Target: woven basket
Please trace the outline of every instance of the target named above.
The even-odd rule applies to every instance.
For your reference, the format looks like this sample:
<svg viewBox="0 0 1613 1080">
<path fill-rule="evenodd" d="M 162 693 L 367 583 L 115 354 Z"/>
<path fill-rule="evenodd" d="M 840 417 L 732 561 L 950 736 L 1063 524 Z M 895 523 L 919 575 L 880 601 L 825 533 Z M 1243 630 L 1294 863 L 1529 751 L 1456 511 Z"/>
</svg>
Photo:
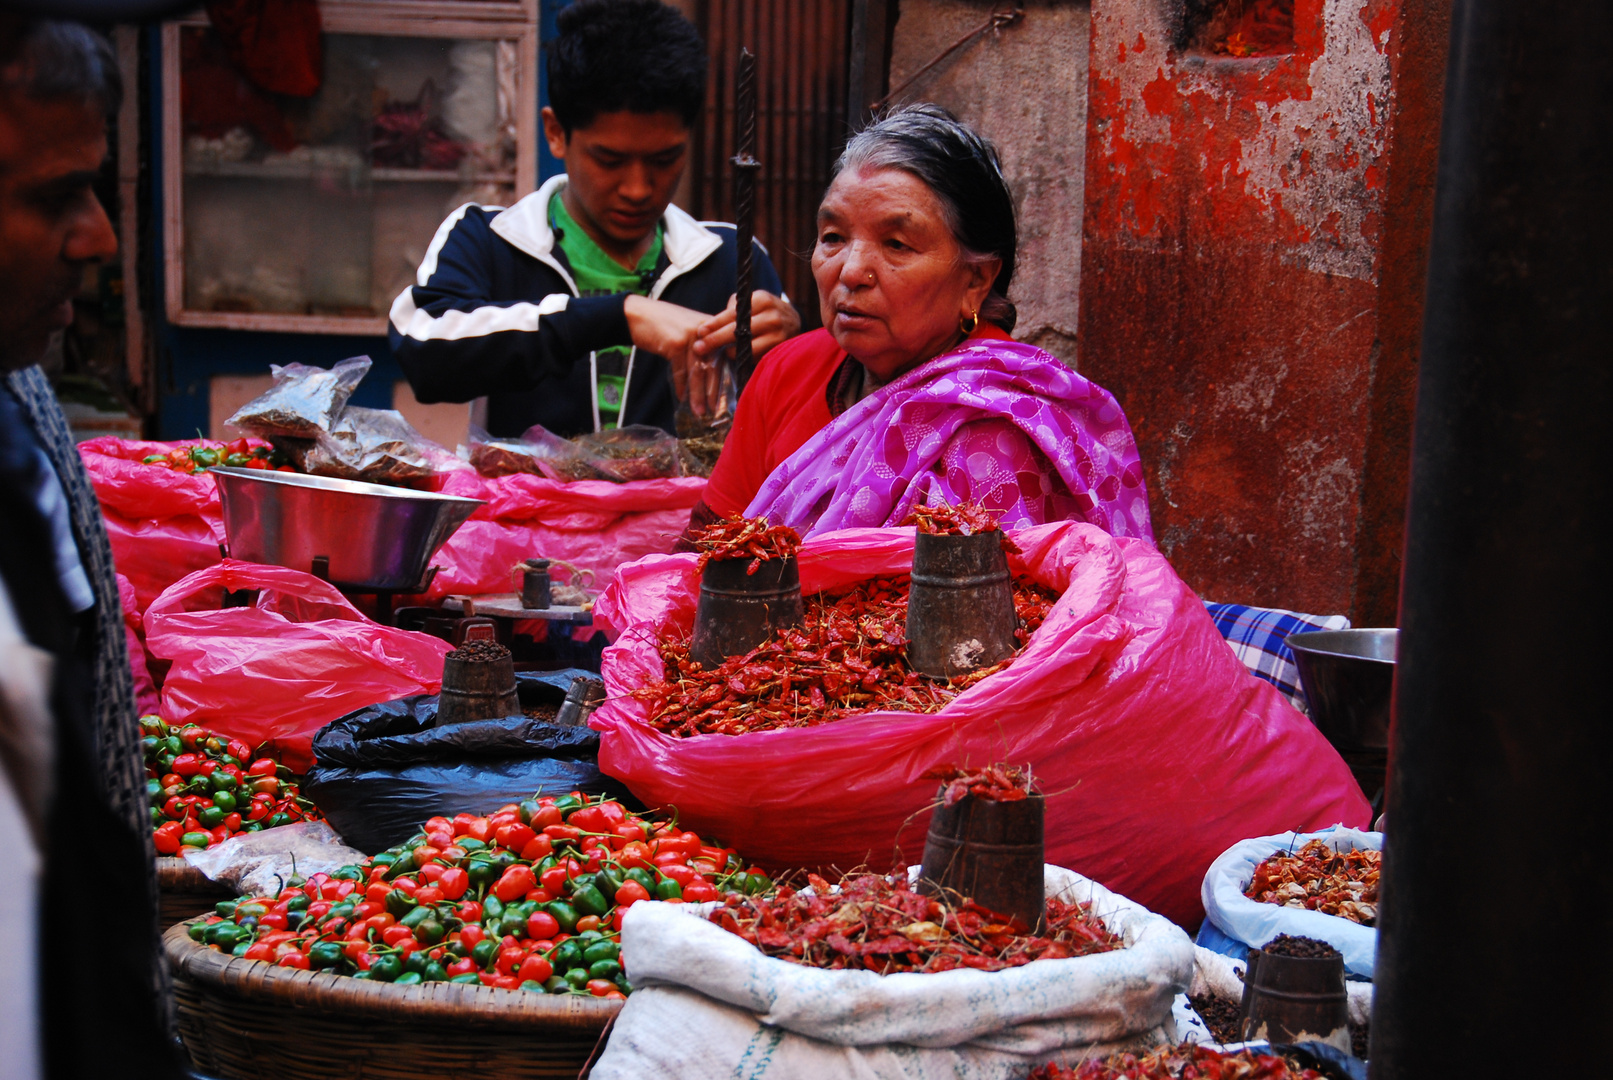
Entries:
<svg viewBox="0 0 1613 1080">
<path fill-rule="evenodd" d="M 401 987 L 322 972 L 312 973 L 230 956 L 191 941 L 186 924 L 168 929 L 163 945 L 173 968 L 180 1032 L 199 1072 L 235 1080 L 387 1080 L 436 1080 L 464 1076 L 575 1080 L 622 1003 L 573 995 L 552 996 L 441 982 Z"/>
<path fill-rule="evenodd" d="M 199 870 L 181 858 L 159 856 L 156 861 L 159 886 L 159 911 L 160 925 L 165 927 L 212 912 L 218 900 L 232 898 L 236 894 L 230 887 L 211 881 Z"/>
</svg>

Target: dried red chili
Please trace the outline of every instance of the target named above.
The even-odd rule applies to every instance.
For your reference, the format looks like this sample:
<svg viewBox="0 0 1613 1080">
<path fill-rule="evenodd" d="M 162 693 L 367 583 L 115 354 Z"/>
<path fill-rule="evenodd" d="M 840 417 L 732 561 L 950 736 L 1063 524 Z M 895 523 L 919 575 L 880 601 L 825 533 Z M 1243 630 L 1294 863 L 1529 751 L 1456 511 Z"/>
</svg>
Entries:
<svg viewBox="0 0 1613 1080">
<path fill-rule="evenodd" d="M 1121 949 L 1125 943 L 1091 913 L 1090 904 L 1048 901 L 1046 934 L 1030 936 L 1010 920 L 967 900 L 953 906 L 909 888 L 904 875 L 859 874 L 844 879 L 836 892 L 824 878 L 808 874 L 810 890 L 797 891 L 782 885 L 772 895 L 743 897 L 733 894 L 707 918 L 751 943 L 767 955 L 799 964 L 832 970 L 867 969 L 883 975 L 899 972 L 925 973 L 966 968 L 993 971 L 1024 965 L 1035 960 L 1070 958 Z"/>
<path fill-rule="evenodd" d="M 1023 800 L 1030 794 L 1031 778 L 1029 770 L 1005 764 L 995 764 L 980 769 L 966 770 L 954 765 L 949 765 L 933 769 L 923 774 L 923 778 L 940 780 L 946 785 L 942 800 L 945 806 L 952 806 L 968 795 L 985 800 L 1002 802 Z"/>
<path fill-rule="evenodd" d="M 763 562 L 790 557 L 798 551 L 801 541 L 799 533 L 793 527 L 771 524 L 762 517 L 746 519 L 735 515 L 720 520 L 700 531 L 693 539 L 694 546 L 700 554 L 698 565 L 702 571 L 709 561 L 751 560 L 746 574 L 755 574 Z"/>
<path fill-rule="evenodd" d="M 663 679 L 634 691 L 634 696 L 649 703 L 650 726 L 679 738 L 702 734 L 736 735 L 775 728 L 813 726 L 874 709 L 927 713 L 938 711 L 967 686 L 1010 665 L 1012 658 L 941 685 L 907 668 L 905 628 L 909 582 L 905 579 L 876 578 L 840 592 L 806 598 L 804 625 L 784 630 L 746 655 L 731 658 L 708 670 L 689 658 L 688 641 L 662 641 Z M 1025 581 L 1015 583 L 1016 608 L 1022 621 L 1016 635 L 1023 645 L 1040 625 L 1058 596 L 1044 587 Z"/>
<path fill-rule="evenodd" d="M 1272 855 L 1257 866 L 1244 895 L 1259 902 L 1316 911 L 1344 918 L 1365 926 L 1375 925 L 1382 852 L 1364 849 L 1337 852 L 1323 839 L 1314 839 L 1295 852 L 1285 852 Z"/>
<path fill-rule="evenodd" d="M 934 535 L 970 535 L 1001 530 L 996 516 L 982 505 L 974 503 L 963 503 L 956 506 L 915 506 L 901 523 L 904 526 L 913 525 L 919 533 Z M 1003 550 L 1009 553 L 1019 553 L 1020 549 L 1003 533 L 1001 538 Z"/>
<path fill-rule="evenodd" d="M 1187 1080 L 1194 1077 L 1203 1080 L 1323 1080 L 1323 1074 L 1301 1066 L 1279 1055 L 1248 1050 L 1229 1053 L 1185 1042 L 1179 1045 L 1160 1048 L 1143 1055 L 1119 1053 L 1100 1061 L 1088 1061 L 1072 1069 L 1051 1063 L 1040 1066 L 1029 1074 L 1028 1080 Z"/>
</svg>

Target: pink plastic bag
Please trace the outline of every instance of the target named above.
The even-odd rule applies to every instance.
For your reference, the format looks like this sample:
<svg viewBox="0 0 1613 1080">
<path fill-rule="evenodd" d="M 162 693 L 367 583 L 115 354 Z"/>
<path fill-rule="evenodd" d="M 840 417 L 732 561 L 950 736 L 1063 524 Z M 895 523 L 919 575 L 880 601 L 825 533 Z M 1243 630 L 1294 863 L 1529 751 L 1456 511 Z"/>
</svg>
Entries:
<svg viewBox="0 0 1613 1080">
<path fill-rule="evenodd" d="M 488 479 L 468 471 L 445 476 L 439 488 L 444 492 L 488 501 L 433 557 L 432 564 L 442 567 L 425 597 L 430 603 L 450 594 L 508 593 L 518 588 L 511 574 L 515 565 L 530 557 L 562 559 L 594 574 L 597 588 L 603 586 L 619 566 L 648 554 L 668 553 L 688 523 L 689 511 L 702 495 L 706 481 L 700 478 L 681 478 L 615 483 L 604 481 L 561 482 L 527 474 L 514 474 Z"/>
<path fill-rule="evenodd" d="M 432 636 L 379 625 L 362 615 L 333 586 L 299 570 L 227 560 L 179 581 L 154 602 L 145 613 L 146 644 L 155 657 L 173 662 L 164 681 L 161 716 L 170 723 L 194 721 L 252 744 L 272 739 L 303 749 L 319 727 L 356 709 L 410 695 L 438 692 L 447 643 Z M 225 590 L 262 589 L 254 606 L 222 609 Z"/>
<path fill-rule="evenodd" d="M 188 474 L 142 463 L 143 457 L 199 444 L 200 440 L 165 442 L 126 440 L 108 436 L 80 442 L 78 448 L 102 508 L 117 569 L 134 587 L 138 609 L 143 611 L 163 590 L 185 576 L 221 561 L 219 546 L 225 538 L 215 480 L 206 474 Z"/>
<path fill-rule="evenodd" d="M 1334 824 L 1367 825 L 1369 807 L 1338 753 L 1274 687 L 1250 675 L 1221 638 L 1200 601 L 1149 543 L 1112 537 L 1094 526 L 1062 521 L 1013 534 L 1024 554 L 1010 557 L 1011 568 L 1063 592 L 1050 616 L 1009 670 L 979 682 L 936 714 L 880 712 L 817 727 L 675 740 L 644 725 L 645 706 L 628 692 L 663 673 L 655 639 L 692 628 L 698 585 L 693 554 L 648 558 L 623 568 L 598 604 L 595 617 L 620 634 L 604 654 L 603 674 L 610 698 L 590 719 L 602 735 L 599 765 L 651 806 L 675 805 L 688 827 L 719 837 L 768 867 L 890 865 L 898 833 L 905 862 L 919 861 L 937 782 L 921 775 L 940 765 L 1004 761 L 1031 765 L 1047 801 L 1046 861 L 1076 870 L 1190 928 L 1202 920 L 1199 887 L 1210 862 L 1238 839 Z M 829 532 L 804 543 L 799 566 L 808 593 L 911 569 L 912 529 Z"/>
</svg>

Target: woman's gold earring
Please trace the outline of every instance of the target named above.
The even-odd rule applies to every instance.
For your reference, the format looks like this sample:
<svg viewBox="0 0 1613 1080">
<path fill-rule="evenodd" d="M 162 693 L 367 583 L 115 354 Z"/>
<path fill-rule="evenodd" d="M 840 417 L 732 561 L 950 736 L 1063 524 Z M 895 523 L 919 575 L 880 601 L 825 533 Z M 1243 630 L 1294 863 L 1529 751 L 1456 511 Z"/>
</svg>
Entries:
<svg viewBox="0 0 1613 1080">
<path fill-rule="evenodd" d="M 961 331 L 966 337 L 974 332 L 978 325 L 979 320 L 978 315 L 978 309 L 974 312 L 971 312 L 966 321 L 963 317 L 960 316 L 959 326 Z"/>
</svg>

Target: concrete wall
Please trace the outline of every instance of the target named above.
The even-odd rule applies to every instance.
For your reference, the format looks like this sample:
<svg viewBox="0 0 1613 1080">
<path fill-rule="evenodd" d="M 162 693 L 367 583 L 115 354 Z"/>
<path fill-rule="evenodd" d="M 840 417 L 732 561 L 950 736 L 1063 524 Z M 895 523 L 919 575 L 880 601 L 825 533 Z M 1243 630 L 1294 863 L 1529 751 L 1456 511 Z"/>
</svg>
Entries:
<svg viewBox="0 0 1613 1080">
<path fill-rule="evenodd" d="M 1021 262 L 1012 293 L 1021 313 L 1017 334 L 1074 363 L 1085 373 L 1118 395 L 1140 440 L 1159 545 L 1190 584 L 1208 598 L 1350 615 L 1359 626 L 1395 623 L 1411 415 L 1450 9 L 1449 0 L 1296 0 L 1294 53 L 1247 59 L 1199 55 L 1180 47 L 1184 0 L 1028 1 L 1020 24 L 974 41 L 922 76 L 896 99 L 938 101 L 998 144 L 1019 211 Z M 976 0 L 900 0 L 888 85 L 895 87 L 1005 4 Z"/>
<path fill-rule="evenodd" d="M 1421 284 L 1399 266 L 1396 292 L 1385 292 L 1385 253 L 1415 260 L 1425 245 L 1440 78 L 1400 79 L 1401 0 L 1296 0 L 1294 53 L 1251 59 L 1182 54 L 1174 46 L 1182 8 L 1165 0 L 1095 0 L 1093 23 L 1081 333 L 1083 371 L 1118 395 L 1136 431 L 1148 471 L 1156 537 L 1180 573 L 1206 597 L 1389 621 L 1394 609 L 1381 593 L 1398 557 L 1413 347 L 1408 355 L 1405 328 L 1420 323 Z M 1400 158 L 1426 164 L 1426 190 L 1408 180 L 1397 203 L 1385 197 Z M 1401 336 L 1393 372 L 1378 371 L 1386 324 Z M 1421 109 L 1408 117 L 1396 95 L 1408 87 Z M 1366 605 L 1361 583 L 1369 577 L 1377 591 Z"/>
<path fill-rule="evenodd" d="M 1020 314 L 1015 336 L 1043 347 L 1068 362 L 1075 362 L 1080 287 L 1090 7 L 1086 3 L 1028 0 L 1022 22 L 965 46 L 897 97 L 898 102 L 932 101 L 947 107 L 997 144 L 1016 203 L 1020 240 L 1015 280 L 1010 292 Z M 894 30 L 889 86 L 898 88 L 926 63 L 985 21 L 995 5 L 981 0 L 902 0 Z"/>
</svg>

